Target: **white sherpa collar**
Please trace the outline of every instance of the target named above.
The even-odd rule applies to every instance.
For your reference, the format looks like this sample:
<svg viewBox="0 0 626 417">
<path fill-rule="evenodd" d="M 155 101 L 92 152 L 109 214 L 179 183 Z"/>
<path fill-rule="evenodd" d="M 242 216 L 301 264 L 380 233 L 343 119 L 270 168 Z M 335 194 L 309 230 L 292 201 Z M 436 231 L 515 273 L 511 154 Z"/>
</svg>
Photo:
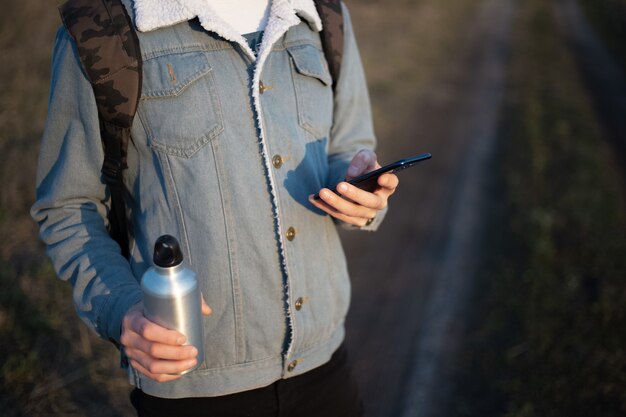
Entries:
<svg viewBox="0 0 626 417">
<path fill-rule="evenodd" d="M 137 29 L 141 32 L 146 32 L 180 23 L 198 17 L 202 27 L 206 30 L 215 32 L 221 35 L 226 34 L 225 39 L 233 40 L 234 30 L 213 12 L 210 0 L 134 0 L 135 17 Z M 288 20 L 292 16 L 297 14 L 304 19 L 317 31 L 321 31 L 322 23 L 314 4 L 313 0 L 272 0 L 269 20 L 278 19 Z M 239 36 L 235 36 L 238 40 Z"/>
</svg>

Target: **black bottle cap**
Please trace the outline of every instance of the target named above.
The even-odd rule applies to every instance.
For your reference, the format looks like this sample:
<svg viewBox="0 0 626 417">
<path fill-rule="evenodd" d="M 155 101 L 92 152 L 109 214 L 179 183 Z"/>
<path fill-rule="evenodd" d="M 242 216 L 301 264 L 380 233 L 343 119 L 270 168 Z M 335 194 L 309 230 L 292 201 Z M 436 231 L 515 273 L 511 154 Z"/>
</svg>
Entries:
<svg viewBox="0 0 626 417">
<path fill-rule="evenodd" d="M 163 268 L 176 266 L 182 263 L 183 259 L 183 256 L 177 239 L 169 235 L 162 235 L 156 241 L 154 249 L 153 261 L 155 265 Z"/>
</svg>

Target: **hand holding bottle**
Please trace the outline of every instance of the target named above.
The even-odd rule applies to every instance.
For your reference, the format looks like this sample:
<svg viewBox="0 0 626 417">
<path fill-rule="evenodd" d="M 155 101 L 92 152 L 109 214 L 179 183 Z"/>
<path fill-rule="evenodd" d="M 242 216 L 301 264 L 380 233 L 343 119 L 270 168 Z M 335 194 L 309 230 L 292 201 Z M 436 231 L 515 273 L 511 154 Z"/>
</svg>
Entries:
<svg viewBox="0 0 626 417">
<path fill-rule="evenodd" d="M 131 366 L 144 375 L 158 382 L 172 381 L 182 377 L 181 373 L 196 366 L 197 348 L 186 344 L 186 337 L 181 333 L 175 330 L 170 330 L 147 319 L 143 313 L 143 302 L 132 307 L 125 316 L 122 323 L 122 331 L 121 342 L 124 347 L 124 352 L 129 359 Z M 207 316 L 212 313 L 210 308 L 202 299 L 202 315 Z"/>
<path fill-rule="evenodd" d="M 123 319 L 121 342 L 133 368 L 158 382 L 171 381 L 194 369 L 204 360 L 204 346 L 202 314 L 207 315 L 212 311 L 204 301 L 194 272 L 183 265 L 183 256 L 178 241 L 170 235 L 163 235 L 156 240 L 154 251 L 154 265 L 145 272 L 141 281 L 143 296 L 143 302 L 130 309 Z"/>
</svg>

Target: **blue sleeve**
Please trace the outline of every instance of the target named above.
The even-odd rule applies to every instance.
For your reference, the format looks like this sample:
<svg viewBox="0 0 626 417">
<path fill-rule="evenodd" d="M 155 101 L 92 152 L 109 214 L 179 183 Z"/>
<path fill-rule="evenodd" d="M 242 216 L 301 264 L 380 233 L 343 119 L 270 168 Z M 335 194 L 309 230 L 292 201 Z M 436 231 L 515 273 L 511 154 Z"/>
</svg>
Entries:
<svg viewBox="0 0 626 417">
<path fill-rule="evenodd" d="M 103 338 L 119 342 L 122 318 L 130 307 L 141 300 L 140 287 L 118 245 L 108 236 L 106 214 L 108 210 L 107 189 L 101 179 L 100 172 L 103 156 L 96 105 L 92 88 L 81 68 L 74 43 L 65 29 L 61 28 L 57 34 L 53 56 L 51 83 L 48 114 L 41 144 L 36 177 L 36 201 L 31 210 L 31 216 L 40 226 L 40 237 L 47 246 L 47 252 L 60 279 L 70 282 L 73 288 L 73 299 L 78 314 L 83 321 Z"/>
<path fill-rule="evenodd" d="M 332 186 L 345 179 L 347 167 L 354 156 L 360 149 L 367 149 L 374 150 L 376 145 L 370 102 L 366 80 L 348 10 L 342 2 L 344 21 L 344 54 L 342 60 L 339 78 L 336 82 L 334 104 L 334 114 L 329 153 L 330 176 L 329 182 Z M 373 231 L 377 229 L 386 214 L 387 209 L 381 211 L 370 225 L 360 228 L 345 225 L 347 229 L 356 229 Z"/>
</svg>

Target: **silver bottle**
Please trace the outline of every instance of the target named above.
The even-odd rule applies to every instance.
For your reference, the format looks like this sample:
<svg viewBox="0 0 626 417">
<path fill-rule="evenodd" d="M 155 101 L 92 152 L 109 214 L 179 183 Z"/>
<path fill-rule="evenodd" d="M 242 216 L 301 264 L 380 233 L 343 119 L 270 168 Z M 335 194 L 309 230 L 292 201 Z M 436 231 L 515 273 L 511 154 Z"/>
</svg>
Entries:
<svg viewBox="0 0 626 417">
<path fill-rule="evenodd" d="M 156 240 L 154 251 L 153 261 L 155 265 L 147 270 L 142 277 L 141 286 L 143 292 L 144 314 L 148 319 L 166 328 L 179 331 L 186 336 L 186 344 L 196 347 L 198 351 L 196 367 L 182 372 L 184 374 L 193 370 L 204 361 L 203 342 L 203 330 L 201 308 L 201 295 L 195 273 L 182 265 L 183 257 L 178 241 L 170 235 L 163 235 Z"/>
</svg>

